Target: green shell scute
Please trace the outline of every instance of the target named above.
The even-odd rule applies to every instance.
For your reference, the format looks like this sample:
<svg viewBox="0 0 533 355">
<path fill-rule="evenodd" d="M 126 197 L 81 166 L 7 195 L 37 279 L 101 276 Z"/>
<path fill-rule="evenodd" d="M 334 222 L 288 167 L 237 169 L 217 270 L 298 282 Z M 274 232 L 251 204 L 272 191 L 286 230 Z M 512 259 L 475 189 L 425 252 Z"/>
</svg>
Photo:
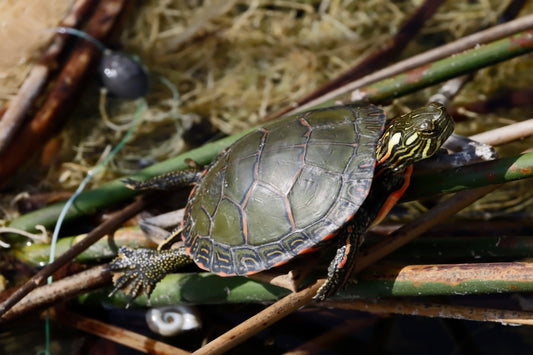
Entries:
<svg viewBox="0 0 533 355">
<path fill-rule="evenodd" d="M 196 263 L 203 268 L 224 275 L 247 274 L 263 270 L 288 260 L 332 235 L 352 217 L 367 196 L 373 177 L 377 141 L 382 133 L 385 122 L 385 112 L 374 106 L 363 107 L 345 106 L 312 111 L 284 118 L 269 124 L 242 138 L 220 155 L 208 169 L 203 178 L 191 194 L 184 219 L 183 237 L 185 244 Z"/>
<path fill-rule="evenodd" d="M 321 219 L 327 214 L 337 198 L 342 184 L 340 176 L 319 171 L 317 173 L 316 168 L 309 168 L 305 167 L 299 177 L 291 191 L 289 193 L 289 197 L 291 204 L 296 227 L 302 229 Z M 320 179 L 316 178 L 320 175 Z"/>
<path fill-rule="evenodd" d="M 287 208 L 286 199 L 280 194 L 274 193 L 265 186 L 259 185 L 254 189 L 253 199 L 249 200 L 244 209 L 246 216 L 261 216 L 261 223 L 254 223 L 247 218 L 248 225 L 254 228 L 248 228 L 247 243 L 252 246 L 257 246 L 278 241 L 280 233 L 283 235 L 288 234 L 292 229 L 291 221 L 286 213 L 279 213 L 279 211 L 283 211 Z M 276 229 L 271 227 L 276 225 Z M 268 204 L 268 208 L 264 207 Z"/>
</svg>

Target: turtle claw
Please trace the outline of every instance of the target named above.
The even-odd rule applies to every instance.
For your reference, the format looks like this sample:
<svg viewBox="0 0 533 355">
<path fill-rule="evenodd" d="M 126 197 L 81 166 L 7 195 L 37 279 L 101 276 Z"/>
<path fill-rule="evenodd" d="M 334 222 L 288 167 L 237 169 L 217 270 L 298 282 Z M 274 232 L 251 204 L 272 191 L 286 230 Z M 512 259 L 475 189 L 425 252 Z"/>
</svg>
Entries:
<svg viewBox="0 0 533 355">
<path fill-rule="evenodd" d="M 126 294 L 127 300 L 127 302 L 125 308 L 129 308 L 133 301 L 137 296 L 137 293 L 135 292 L 135 288 L 130 289 L 125 286 L 126 284 L 129 280 L 126 276 L 127 275 L 123 275 L 118 277 L 113 276 L 113 281 L 116 286 L 114 288 L 108 295 L 108 297 L 111 297 L 117 293 L 120 289 L 124 288 Z"/>
<path fill-rule="evenodd" d="M 149 298 L 156 284 L 164 277 L 166 273 L 156 268 L 150 268 L 151 261 L 158 256 L 158 252 L 148 249 L 138 249 L 134 250 L 123 246 L 119 248 L 118 255 L 108 266 L 113 273 L 113 282 L 115 286 L 110 295 L 111 296 L 121 288 L 132 300 L 143 293 Z"/>
<path fill-rule="evenodd" d="M 360 231 L 349 226 L 341 231 L 339 239 L 346 242 L 338 247 L 335 257 L 331 262 L 328 268 L 328 276 L 313 298 L 315 301 L 320 302 L 334 295 L 346 282 L 351 273 L 354 262 L 354 258 L 357 252 L 359 245 Z M 343 265 L 345 263 L 349 266 Z"/>
<path fill-rule="evenodd" d="M 125 178 L 120 181 L 124 184 L 124 185 L 130 189 L 137 191 L 142 190 L 142 188 L 143 190 L 142 181 L 138 181 L 131 178 Z"/>
<path fill-rule="evenodd" d="M 327 279 L 324 283 L 319 289 L 316 294 L 313 298 L 316 302 L 321 302 L 325 300 L 331 296 L 335 294 L 338 288 L 334 283 L 329 280 L 331 279 Z"/>
</svg>

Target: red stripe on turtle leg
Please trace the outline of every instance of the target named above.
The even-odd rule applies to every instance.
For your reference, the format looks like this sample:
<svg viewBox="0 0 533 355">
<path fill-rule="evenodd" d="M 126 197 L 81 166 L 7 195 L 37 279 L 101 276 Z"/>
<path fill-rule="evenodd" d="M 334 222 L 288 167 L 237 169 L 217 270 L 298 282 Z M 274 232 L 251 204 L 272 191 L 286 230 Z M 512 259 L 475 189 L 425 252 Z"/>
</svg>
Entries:
<svg viewBox="0 0 533 355">
<path fill-rule="evenodd" d="M 337 267 L 342 268 L 344 268 L 349 259 L 350 252 L 352 251 L 353 246 L 351 242 L 351 234 L 353 233 L 353 229 L 351 226 L 347 226 L 346 229 L 347 235 L 345 240 L 345 244 L 346 248 L 344 249 L 344 253 L 343 257 L 339 263 Z"/>
<path fill-rule="evenodd" d="M 328 269 L 328 276 L 326 281 L 316 294 L 315 299 L 321 301 L 335 294 L 338 289 L 345 284 L 353 269 L 355 258 L 358 251 L 360 238 L 366 227 L 362 229 L 353 223 L 349 223 L 341 232 L 339 236 L 339 245 L 337 252 Z"/>
<path fill-rule="evenodd" d="M 403 185 L 397 190 L 391 193 L 383 205 L 377 216 L 369 228 L 370 228 L 380 223 L 387 215 L 392 208 L 404 194 L 410 183 L 410 178 L 412 174 L 413 168 L 414 167 L 410 166 L 405 170 L 404 174 L 405 178 Z"/>
<path fill-rule="evenodd" d="M 347 236 L 345 241 L 346 243 L 346 248 L 344 252 L 344 256 L 341 262 L 338 266 L 339 268 L 343 269 L 344 276 L 340 285 L 341 286 L 345 284 L 349 278 L 354 268 L 355 264 L 355 257 L 359 249 L 360 241 L 361 234 L 354 231 L 352 226 L 348 225 L 346 228 Z"/>
</svg>

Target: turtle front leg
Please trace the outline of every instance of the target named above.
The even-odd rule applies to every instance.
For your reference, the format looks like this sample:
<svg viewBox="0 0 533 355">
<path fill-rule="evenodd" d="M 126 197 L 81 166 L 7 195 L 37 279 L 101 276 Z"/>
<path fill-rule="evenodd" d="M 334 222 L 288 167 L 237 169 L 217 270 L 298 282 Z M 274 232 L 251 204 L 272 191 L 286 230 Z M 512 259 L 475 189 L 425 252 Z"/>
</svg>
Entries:
<svg viewBox="0 0 533 355">
<path fill-rule="evenodd" d="M 328 275 L 326 281 L 319 289 L 314 297 L 315 301 L 323 301 L 327 298 L 335 294 L 341 286 L 343 286 L 349 277 L 353 269 L 355 262 L 355 257 L 358 251 L 360 243 L 360 237 L 364 231 L 357 227 L 354 223 L 351 223 L 344 228 L 343 228 L 338 237 L 339 245 L 335 256 L 328 268 Z"/>
<path fill-rule="evenodd" d="M 200 179 L 202 171 L 195 169 L 186 169 L 184 170 L 172 171 L 143 181 L 139 181 L 128 178 L 123 179 L 122 182 L 129 188 L 137 191 L 146 190 L 166 190 L 178 187 L 184 187 L 196 183 Z"/>
<path fill-rule="evenodd" d="M 149 297 L 155 286 L 166 274 L 174 272 L 178 270 L 184 266 L 193 262 L 184 247 L 175 249 L 157 251 L 149 249 L 131 249 L 123 246 L 119 248 L 118 255 L 109 265 L 109 269 L 113 272 L 113 282 L 115 286 L 110 296 L 122 289 L 132 300 L 144 292 Z"/>
</svg>

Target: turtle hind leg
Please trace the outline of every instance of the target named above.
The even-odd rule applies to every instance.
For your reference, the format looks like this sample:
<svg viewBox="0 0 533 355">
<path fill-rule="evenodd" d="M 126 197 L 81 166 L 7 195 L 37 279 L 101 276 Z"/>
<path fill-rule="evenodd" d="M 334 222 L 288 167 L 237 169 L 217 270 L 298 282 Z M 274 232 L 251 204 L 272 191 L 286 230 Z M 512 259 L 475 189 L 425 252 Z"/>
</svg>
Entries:
<svg viewBox="0 0 533 355">
<path fill-rule="evenodd" d="M 187 169 L 185 170 L 181 170 L 173 171 L 160 175 L 154 177 L 144 181 L 139 181 L 129 178 L 122 179 L 122 182 L 129 188 L 137 191 L 146 190 L 166 190 L 178 187 L 184 187 L 192 184 L 198 182 L 201 175 L 201 171 L 197 169 Z"/>
<path fill-rule="evenodd" d="M 355 257 L 358 251 L 361 237 L 365 230 L 359 227 L 355 224 L 351 223 L 344 228 L 343 228 L 338 237 L 339 239 L 339 244 L 335 256 L 329 266 L 327 279 L 319 289 L 314 297 L 315 301 L 323 301 L 327 298 L 335 294 L 339 288 L 343 286 L 349 277 L 353 269 L 355 262 Z"/>
<path fill-rule="evenodd" d="M 110 296 L 114 294 L 121 288 L 129 296 L 131 300 L 144 293 L 149 297 L 156 285 L 166 274 L 174 272 L 186 265 L 192 263 L 192 260 L 184 248 L 157 251 L 149 249 L 132 249 L 122 246 L 119 250 L 118 256 L 108 265 L 113 274 L 114 289 L 110 294 Z"/>
</svg>

